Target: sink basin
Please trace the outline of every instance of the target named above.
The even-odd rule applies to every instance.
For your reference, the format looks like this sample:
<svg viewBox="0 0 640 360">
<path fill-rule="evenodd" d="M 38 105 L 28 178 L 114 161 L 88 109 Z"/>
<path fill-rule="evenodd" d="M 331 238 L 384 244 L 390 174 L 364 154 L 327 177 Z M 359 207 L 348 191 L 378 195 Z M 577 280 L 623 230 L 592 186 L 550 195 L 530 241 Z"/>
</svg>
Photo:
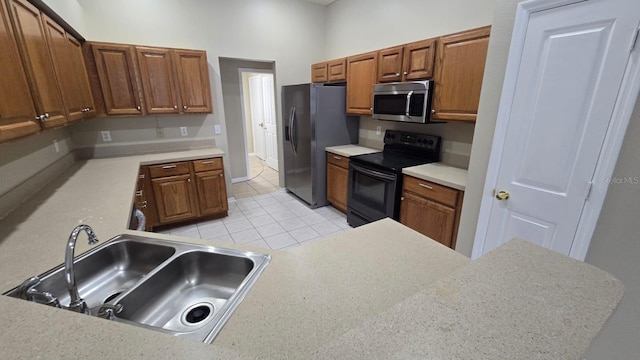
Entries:
<svg viewBox="0 0 640 360">
<path fill-rule="evenodd" d="M 74 263 L 78 292 L 88 305 L 92 315 L 97 315 L 102 304 L 122 305 L 122 311 L 114 315 L 113 320 L 204 342 L 212 342 L 268 264 L 271 257 L 265 254 L 130 235 L 119 235 L 75 258 Z M 68 307 L 70 300 L 64 275 L 64 264 L 39 276 L 41 283 L 36 286 L 36 291 L 52 293 L 63 307 Z M 4 295 L 18 297 L 17 287 Z"/>
<path fill-rule="evenodd" d="M 229 307 L 229 301 L 256 265 L 248 258 L 212 252 L 195 251 L 180 255 L 123 297 L 117 302 L 123 306 L 123 311 L 115 316 L 118 318 L 170 331 L 176 335 L 199 339 L 208 334 Z"/>
<path fill-rule="evenodd" d="M 176 252 L 173 247 L 143 242 L 127 239 L 119 239 L 107 243 L 75 258 L 74 263 L 78 290 L 88 307 L 97 311 L 97 307 L 112 299 L 129 288 L 162 263 L 171 257 Z M 63 264 L 40 276 L 42 282 L 37 288 L 43 291 L 48 291 L 59 300 L 61 305 L 68 306 L 70 302 L 70 297 L 66 284 Z M 17 297 L 17 288 L 6 295 Z"/>
</svg>

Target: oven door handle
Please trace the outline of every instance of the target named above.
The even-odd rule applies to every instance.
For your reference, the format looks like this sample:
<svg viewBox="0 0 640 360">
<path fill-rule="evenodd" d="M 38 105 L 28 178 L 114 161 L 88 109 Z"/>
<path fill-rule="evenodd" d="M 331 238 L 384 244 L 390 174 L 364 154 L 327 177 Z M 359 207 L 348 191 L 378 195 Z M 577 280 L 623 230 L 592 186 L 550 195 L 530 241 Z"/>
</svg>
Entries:
<svg viewBox="0 0 640 360">
<path fill-rule="evenodd" d="M 405 114 L 407 118 L 411 118 L 410 112 L 411 98 L 413 94 L 413 91 L 411 91 L 407 94 L 406 103 Z"/>
<path fill-rule="evenodd" d="M 394 174 L 388 174 L 373 170 L 369 169 L 356 165 L 352 163 L 351 165 L 355 171 L 357 171 L 375 178 L 384 181 L 388 182 L 395 181 L 396 179 L 396 175 Z"/>
</svg>

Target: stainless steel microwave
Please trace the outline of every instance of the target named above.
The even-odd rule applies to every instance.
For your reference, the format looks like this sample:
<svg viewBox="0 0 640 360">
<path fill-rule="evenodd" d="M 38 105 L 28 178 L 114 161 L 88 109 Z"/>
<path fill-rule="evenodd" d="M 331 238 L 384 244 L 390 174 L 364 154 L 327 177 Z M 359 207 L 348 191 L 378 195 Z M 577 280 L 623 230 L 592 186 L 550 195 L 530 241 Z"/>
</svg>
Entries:
<svg viewBox="0 0 640 360">
<path fill-rule="evenodd" d="M 374 85 L 373 94 L 373 102 L 372 117 L 373 119 L 421 123 L 428 123 L 431 110 L 431 103 L 433 87 L 433 81 L 416 81 L 412 82 L 405 82 L 383 83 Z"/>
</svg>

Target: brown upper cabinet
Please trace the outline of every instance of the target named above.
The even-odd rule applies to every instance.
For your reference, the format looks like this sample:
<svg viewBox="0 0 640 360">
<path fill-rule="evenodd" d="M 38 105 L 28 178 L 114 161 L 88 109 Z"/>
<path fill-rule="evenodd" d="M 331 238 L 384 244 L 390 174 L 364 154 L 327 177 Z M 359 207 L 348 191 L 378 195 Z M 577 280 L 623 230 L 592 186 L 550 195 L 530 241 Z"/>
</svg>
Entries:
<svg viewBox="0 0 640 360">
<path fill-rule="evenodd" d="M 142 108 L 141 91 L 139 87 L 136 75 L 137 73 L 134 61 L 135 55 L 133 46 L 124 44 L 92 43 L 91 46 L 99 80 L 101 90 L 104 101 L 105 111 L 107 115 L 138 115 L 143 114 Z"/>
<path fill-rule="evenodd" d="M 171 53 L 170 49 L 150 47 L 136 47 L 136 52 L 142 83 L 143 90 L 144 94 L 146 113 L 151 114 L 175 114 L 179 113 L 179 105 L 178 95 L 174 81 L 174 72 L 171 57 Z"/>
<path fill-rule="evenodd" d="M 358 55 L 347 58 L 347 91 L 346 101 L 348 114 L 359 115 L 368 115 L 372 114 L 372 96 L 373 86 L 376 82 L 377 76 L 378 52 L 372 52 L 364 54 Z"/>
<path fill-rule="evenodd" d="M 68 35 L 62 27 L 45 15 L 42 15 L 43 24 L 54 66 L 59 83 L 62 91 L 62 95 L 66 108 L 68 121 L 71 122 L 90 117 L 95 115 L 95 111 L 89 85 L 80 42 Z"/>
<path fill-rule="evenodd" d="M 40 125 L 36 119 L 37 114 L 26 74 L 20 56 L 9 16 L 4 2 L 0 0 L 0 51 L 2 55 L 0 61 L 0 142 L 22 137 L 40 131 Z"/>
<path fill-rule="evenodd" d="M 64 125 L 67 121 L 66 112 L 58 80 L 56 75 L 43 24 L 42 15 L 37 8 L 25 0 L 7 0 L 8 10 L 14 27 L 15 35 L 31 90 L 36 111 L 41 122 L 43 128 L 50 128 Z"/>
<path fill-rule="evenodd" d="M 490 32 L 490 25 L 441 37 L 438 41 L 437 57 L 435 69 L 435 85 L 431 119 L 445 121 L 460 121 L 475 122 L 476 120 L 487 52 Z"/>
<path fill-rule="evenodd" d="M 174 49 L 172 51 L 173 63 L 175 67 L 177 86 L 181 102 L 181 112 L 186 113 L 212 113 L 213 111 L 211 96 L 211 90 L 208 69 L 208 64 L 205 51 L 197 50 L 184 50 Z"/>
<path fill-rule="evenodd" d="M 346 58 L 341 58 L 343 59 L 338 59 L 327 62 L 328 82 L 335 82 L 346 81 L 346 75 L 347 71 Z"/>
<path fill-rule="evenodd" d="M 311 72 L 312 76 L 311 81 L 315 83 L 320 83 L 327 82 L 328 80 L 328 69 L 327 62 L 323 62 L 323 63 L 312 64 L 311 68 Z"/>
<path fill-rule="evenodd" d="M 381 50 L 379 52 L 378 75 L 377 82 L 394 82 L 405 81 L 432 79 L 436 39 L 429 39 L 404 45 Z"/>
</svg>

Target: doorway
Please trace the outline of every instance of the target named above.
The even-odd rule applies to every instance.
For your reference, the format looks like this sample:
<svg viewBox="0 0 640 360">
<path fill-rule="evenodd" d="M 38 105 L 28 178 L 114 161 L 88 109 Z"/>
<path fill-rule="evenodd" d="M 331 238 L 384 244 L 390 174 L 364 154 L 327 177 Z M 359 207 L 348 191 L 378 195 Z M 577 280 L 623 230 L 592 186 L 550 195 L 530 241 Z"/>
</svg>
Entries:
<svg viewBox="0 0 640 360">
<path fill-rule="evenodd" d="M 268 70 L 238 68 L 241 84 L 241 93 L 243 108 L 244 135 L 247 149 L 247 164 L 250 165 L 249 157 L 254 156 L 260 159 L 267 166 L 273 170 L 278 172 L 278 151 L 275 96 L 274 76 L 272 72 Z"/>
<path fill-rule="evenodd" d="M 611 176 L 633 106 L 626 99 L 637 99 L 638 87 L 632 79 L 637 63 L 630 60 L 640 18 L 640 3 L 609 0 L 583 2 L 576 0 L 542 0 L 521 3 L 518 8 L 490 160 L 475 238 L 472 259 L 480 256 L 512 238 L 524 239 L 580 260 L 584 259 L 606 192 L 606 184 L 601 180 Z"/>
</svg>

